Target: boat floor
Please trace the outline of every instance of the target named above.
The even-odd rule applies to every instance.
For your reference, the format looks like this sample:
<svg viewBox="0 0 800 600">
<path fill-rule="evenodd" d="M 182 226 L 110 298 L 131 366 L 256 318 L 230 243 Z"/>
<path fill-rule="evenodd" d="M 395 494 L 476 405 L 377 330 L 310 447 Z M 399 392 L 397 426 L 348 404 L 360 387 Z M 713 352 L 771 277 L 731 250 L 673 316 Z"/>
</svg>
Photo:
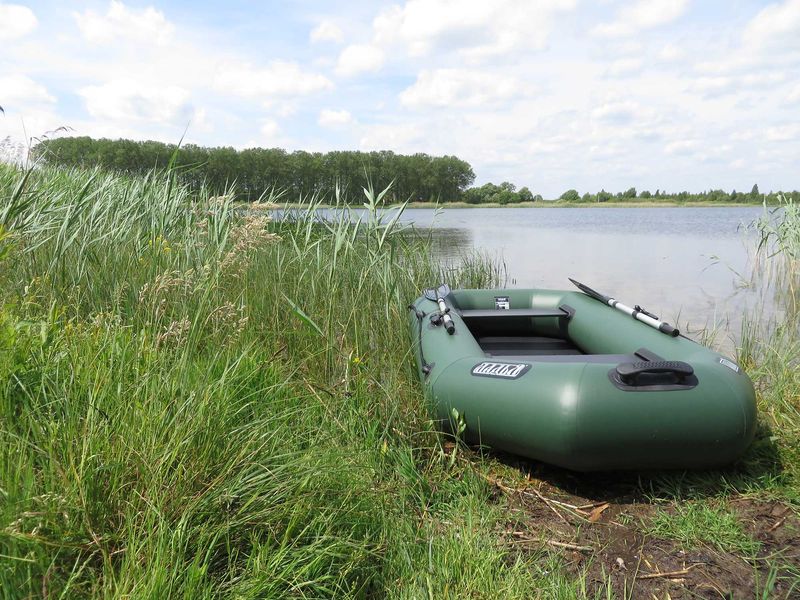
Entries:
<svg viewBox="0 0 800 600">
<path fill-rule="evenodd" d="M 569 355 L 581 355 L 585 354 L 569 340 L 551 337 L 529 336 L 488 336 L 478 338 L 478 342 L 483 351 L 492 356 L 512 356 Z"/>
<path fill-rule="evenodd" d="M 538 336 L 483 336 L 477 340 L 487 357 L 512 357 L 520 359 L 531 358 L 538 362 L 570 362 L 593 363 L 606 363 L 615 364 L 640 360 L 636 355 L 616 354 L 586 354 L 572 342 L 566 339 Z"/>
</svg>

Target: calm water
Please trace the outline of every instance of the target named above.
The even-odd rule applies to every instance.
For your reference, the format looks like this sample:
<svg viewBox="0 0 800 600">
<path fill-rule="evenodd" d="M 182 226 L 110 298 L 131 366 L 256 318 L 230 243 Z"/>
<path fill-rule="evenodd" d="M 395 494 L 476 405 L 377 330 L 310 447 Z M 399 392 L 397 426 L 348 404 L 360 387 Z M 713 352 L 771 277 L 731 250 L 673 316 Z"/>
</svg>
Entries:
<svg viewBox="0 0 800 600">
<path fill-rule="evenodd" d="M 764 300 L 764 291 L 752 283 L 753 261 L 758 235 L 746 228 L 762 214 L 761 206 L 748 207 L 634 208 L 494 208 L 433 210 L 429 209 L 407 209 L 400 219 L 434 240 L 434 252 L 442 261 L 453 261 L 464 255 L 478 251 L 504 262 L 507 275 L 506 287 L 572 289 L 568 276 L 631 306 L 638 304 L 688 332 L 714 328 L 727 331 L 735 338 L 745 312 L 757 307 L 769 314 L 773 306 Z M 724 338 L 716 341 L 727 347 Z"/>
<path fill-rule="evenodd" d="M 433 227 L 437 250 L 445 260 L 477 249 L 500 259 L 506 264 L 509 287 L 571 288 L 569 276 L 630 305 L 639 304 L 666 319 L 693 330 L 723 324 L 737 331 L 745 310 L 759 303 L 759 289 L 750 285 L 751 262 L 757 239 L 744 228 L 762 214 L 762 207 L 721 208 L 562 208 L 446 209 L 437 215 L 426 209 L 410 209 L 402 216 L 417 228 Z"/>
</svg>

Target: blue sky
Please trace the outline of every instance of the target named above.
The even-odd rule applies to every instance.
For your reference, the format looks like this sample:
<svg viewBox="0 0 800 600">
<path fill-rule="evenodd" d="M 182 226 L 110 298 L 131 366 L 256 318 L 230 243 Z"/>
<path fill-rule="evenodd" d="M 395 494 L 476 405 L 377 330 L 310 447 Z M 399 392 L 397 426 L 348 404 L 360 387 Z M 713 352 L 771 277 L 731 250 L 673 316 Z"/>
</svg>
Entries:
<svg viewBox="0 0 800 600">
<path fill-rule="evenodd" d="M 581 191 L 637 189 L 749 189 L 756 181 L 762 190 L 796 188 L 800 150 L 800 1 L 630 0 L 401 0 L 397 2 L 172 2 L 130 1 L 0 3 L 0 107 L 0 138 L 39 135 L 65 124 L 77 135 L 177 141 L 188 126 L 186 141 L 204 145 L 257 146 L 318 151 L 348 149 L 454 154 L 472 163 L 479 182 L 508 180 L 551 197 L 573 187 Z"/>
</svg>

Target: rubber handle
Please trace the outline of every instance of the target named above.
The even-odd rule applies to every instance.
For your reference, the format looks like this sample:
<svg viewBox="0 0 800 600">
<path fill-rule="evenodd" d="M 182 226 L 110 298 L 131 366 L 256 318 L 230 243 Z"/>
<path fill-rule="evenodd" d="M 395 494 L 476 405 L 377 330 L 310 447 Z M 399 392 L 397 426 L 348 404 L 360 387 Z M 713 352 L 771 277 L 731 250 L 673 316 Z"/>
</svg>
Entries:
<svg viewBox="0 0 800 600">
<path fill-rule="evenodd" d="M 617 373 L 623 382 L 635 381 L 638 375 L 645 373 L 670 373 L 682 378 L 690 376 L 694 373 L 693 367 L 689 364 L 682 361 L 642 361 L 636 362 L 619 364 L 616 368 Z"/>
<path fill-rule="evenodd" d="M 680 331 L 676 328 L 667 323 L 661 323 L 658 328 L 658 330 L 672 337 L 676 337 L 680 335 Z"/>
</svg>

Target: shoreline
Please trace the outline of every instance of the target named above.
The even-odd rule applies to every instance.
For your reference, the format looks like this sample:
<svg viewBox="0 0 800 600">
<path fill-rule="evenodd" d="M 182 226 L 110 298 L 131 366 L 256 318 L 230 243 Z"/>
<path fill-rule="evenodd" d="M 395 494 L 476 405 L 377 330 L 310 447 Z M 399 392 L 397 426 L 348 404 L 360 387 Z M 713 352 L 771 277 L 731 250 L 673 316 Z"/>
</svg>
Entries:
<svg viewBox="0 0 800 600">
<path fill-rule="evenodd" d="M 543 209 L 566 208 L 681 208 L 707 208 L 711 207 L 724 208 L 739 208 L 753 206 L 763 206 L 762 202 L 734 203 L 700 202 L 644 202 L 614 202 L 592 203 L 552 201 L 545 201 L 541 202 L 526 202 L 510 204 L 487 203 L 479 204 L 473 204 L 462 202 L 445 203 L 423 202 L 407 203 L 406 209 L 430 209 L 445 208 L 468 209 L 495 208 L 524 208 Z M 307 208 L 309 205 L 294 202 L 280 203 L 283 209 L 294 209 Z M 395 203 L 383 205 L 381 208 L 389 209 L 398 208 L 403 204 Z M 318 208 L 331 209 L 337 205 L 325 204 L 318 204 Z M 361 208 L 361 205 L 348 205 L 352 208 Z M 770 207 L 779 205 L 766 205 Z"/>
</svg>

